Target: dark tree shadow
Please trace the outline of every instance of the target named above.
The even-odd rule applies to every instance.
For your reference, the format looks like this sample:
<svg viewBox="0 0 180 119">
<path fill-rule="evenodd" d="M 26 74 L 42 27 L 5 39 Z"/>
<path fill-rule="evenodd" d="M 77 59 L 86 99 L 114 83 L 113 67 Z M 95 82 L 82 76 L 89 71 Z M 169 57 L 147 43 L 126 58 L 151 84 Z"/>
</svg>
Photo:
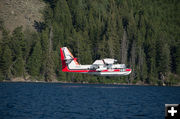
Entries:
<svg viewBox="0 0 180 119">
<path fill-rule="evenodd" d="M 43 31 L 46 27 L 46 24 L 43 22 L 39 22 L 41 21 L 37 22 L 39 21 L 34 20 L 34 25 L 33 26 L 37 31 L 38 32 L 42 32 L 42 29 Z"/>
</svg>

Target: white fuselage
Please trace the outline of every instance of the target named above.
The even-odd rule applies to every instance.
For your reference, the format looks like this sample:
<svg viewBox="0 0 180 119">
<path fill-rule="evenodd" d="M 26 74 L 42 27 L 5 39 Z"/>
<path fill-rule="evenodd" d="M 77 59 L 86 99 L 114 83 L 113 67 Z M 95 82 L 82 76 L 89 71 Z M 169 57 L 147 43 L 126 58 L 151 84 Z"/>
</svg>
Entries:
<svg viewBox="0 0 180 119">
<path fill-rule="evenodd" d="M 73 56 L 70 52 L 66 47 L 62 47 L 64 48 L 60 48 L 61 57 L 62 65 L 62 71 L 65 72 L 69 72 L 86 73 L 95 75 L 110 76 L 120 76 L 127 75 L 131 73 L 131 69 L 126 68 L 125 64 L 113 64 L 118 60 L 108 58 L 100 60 L 96 60 L 92 65 L 80 65 L 77 61 L 77 59 L 73 57 Z"/>
</svg>

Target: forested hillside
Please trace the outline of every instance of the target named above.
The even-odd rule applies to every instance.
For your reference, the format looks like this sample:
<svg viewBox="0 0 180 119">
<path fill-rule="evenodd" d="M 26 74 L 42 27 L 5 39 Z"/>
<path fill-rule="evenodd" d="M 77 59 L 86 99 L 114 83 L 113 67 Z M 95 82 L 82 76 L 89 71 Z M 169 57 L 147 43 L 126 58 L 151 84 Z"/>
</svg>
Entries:
<svg viewBox="0 0 180 119">
<path fill-rule="evenodd" d="M 37 32 L 29 31 L 27 30 L 23 31 L 21 26 L 14 29 L 13 33 L 9 33 L 1 20 L 0 28 L 2 32 L 2 37 L 0 41 L 0 80 L 9 80 L 16 77 L 22 77 L 27 80 L 35 80 L 52 81 L 56 80 L 70 82 L 109 83 L 127 83 L 150 84 L 158 84 L 177 85 L 180 81 L 180 23 L 179 25 L 180 16 L 178 11 L 180 4 L 177 0 L 97 0 L 44 0 L 47 6 L 43 13 L 44 15 L 44 22 L 36 22 L 34 26 L 37 30 Z M 81 74 L 65 73 L 61 72 L 61 63 L 60 59 L 59 48 L 64 46 L 68 47 L 73 54 L 77 57 L 80 64 L 91 64 L 94 60 L 108 57 L 117 59 L 120 63 L 124 63 L 131 67 L 132 71 L 131 75 L 122 77 L 101 77 Z"/>
</svg>

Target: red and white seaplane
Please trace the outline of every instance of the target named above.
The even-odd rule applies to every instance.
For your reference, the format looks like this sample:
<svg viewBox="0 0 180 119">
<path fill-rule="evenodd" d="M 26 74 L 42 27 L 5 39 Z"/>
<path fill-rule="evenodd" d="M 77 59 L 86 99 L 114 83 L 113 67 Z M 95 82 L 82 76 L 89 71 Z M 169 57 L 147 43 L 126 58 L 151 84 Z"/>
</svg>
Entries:
<svg viewBox="0 0 180 119">
<path fill-rule="evenodd" d="M 108 58 L 100 60 L 96 60 L 93 64 L 89 65 L 81 65 L 77 62 L 77 58 L 74 58 L 70 51 L 69 51 L 67 47 L 62 47 L 64 48 L 60 48 L 61 59 L 62 63 L 62 71 L 65 72 L 71 72 L 84 73 L 96 75 L 109 76 L 120 76 L 129 75 L 131 73 L 131 69 L 127 68 L 126 68 L 125 64 L 113 64 L 118 61 L 117 60 Z"/>
</svg>

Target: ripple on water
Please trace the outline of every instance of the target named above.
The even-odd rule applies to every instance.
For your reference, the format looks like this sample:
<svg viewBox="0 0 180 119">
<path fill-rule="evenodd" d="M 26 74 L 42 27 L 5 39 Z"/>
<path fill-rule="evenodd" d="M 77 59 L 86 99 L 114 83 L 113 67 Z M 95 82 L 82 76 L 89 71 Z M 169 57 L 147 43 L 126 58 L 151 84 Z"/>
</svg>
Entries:
<svg viewBox="0 0 180 119">
<path fill-rule="evenodd" d="M 129 118 L 133 119 L 136 118 L 141 119 L 164 118 L 164 103 L 179 103 L 180 99 L 180 87 L 170 87 L 136 86 L 116 85 L 78 84 L 39 83 L 0 83 L 0 91 L 1 89 L 0 98 L 0 119 L 17 118 L 23 119 L 26 118 L 34 119 L 35 118 L 47 118 L 51 119 L 68 118 L 73 118 L 84 119 L 89 118 L 110 119 Z"/>
</svg>

